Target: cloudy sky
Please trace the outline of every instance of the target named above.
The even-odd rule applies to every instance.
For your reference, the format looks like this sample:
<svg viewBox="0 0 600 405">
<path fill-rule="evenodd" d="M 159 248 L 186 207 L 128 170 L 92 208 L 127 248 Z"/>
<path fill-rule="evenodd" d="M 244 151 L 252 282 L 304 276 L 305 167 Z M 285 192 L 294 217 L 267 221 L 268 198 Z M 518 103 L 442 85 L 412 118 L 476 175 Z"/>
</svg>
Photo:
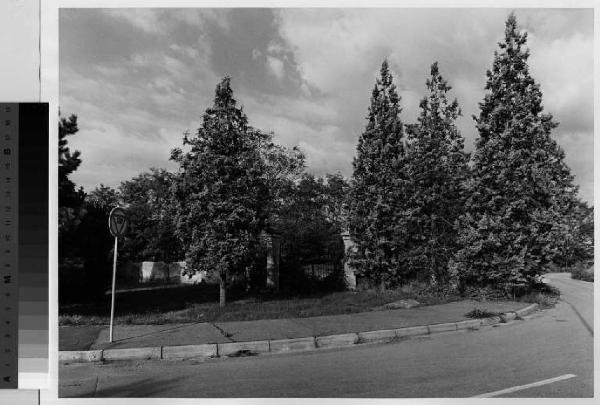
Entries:
<svg viewBox="0 0 600 405">
<path fill-rule="evenodd" d="M 275 133 L 277 141 L 288 146 L 297 145 L 307 154 L 308 171 L 317 174 L 340 171 L 349 177 L 357 140 L 364 128 L 371 89 L 383 58 L 389 59 L 404 107 L 401 117 L 405 123 L 414 122 L 431 63 L 438 60 L 441 72 L 451 85 L 464 113 L 458 124 L 471 151 L 476 134 L 472 117 L 484 95 L 485 71 L 491 67 L 494 51 L 503 36 L 504 22 L 510 10 L 498 9 L 62 9 L 60 13 L 60 102 L 62 114 L 78 114 L 80 132 L 69 140 L 73 148 L 81 150 L 83 163 L 71 179 L 89 191 L 101 183 L 114 186 L 151 167 L 176 168 L 168 159 L 171 148 L 180 146 L 184 130 L 196 131 L 204 110 L 211 105 L 215 86 L 223 75 L 231 75 L 235 97 L 243 105 L 252 126 Z M 542 88 L 545 108 L 560 124 L 553 136 L 563 146 L 583 198 L 593 203 L 593 14 L 592 10 L 562 9 L 526 10 L 515 10 L 521 27 L 529 32 L 530 64 L 532 74 Z"/>
</svg>

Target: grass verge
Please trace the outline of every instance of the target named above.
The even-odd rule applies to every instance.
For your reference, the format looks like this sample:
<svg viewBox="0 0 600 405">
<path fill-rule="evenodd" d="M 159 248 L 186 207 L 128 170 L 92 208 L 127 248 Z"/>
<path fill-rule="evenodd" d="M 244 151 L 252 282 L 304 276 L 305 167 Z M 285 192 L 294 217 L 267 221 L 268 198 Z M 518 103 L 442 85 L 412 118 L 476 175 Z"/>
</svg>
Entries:
<svg viewBox="0 0 600 405">
<path fill-rule="evenodd" d="M 560 291 L 556 288 L 544 283 L 540 283 L 533 286 L 531 290 L 525 294 L 517 298 L 518 301 L 530 303 L 537 303 L 541 309 L 549 308 L 554 307 L 556 303 L 560 297 Z"/>
<path fill-rule="evenodd" d="M 380 308 L 385 304 L 403 299 L 414 299 L 425 305 L 438 304 L 460 300 L 460 296 L 414 284 L 402 288 L 381 292 L 370 290 L 353 292 L 347 291 L 316 295 L 287 297 L 279 296 L 256 296 L 252 297 L 240 295 L 231 299 L 224 309 L 217 305 L 218 291 L 206 286 L 191 286 L 161 290 L 140 291 L 117 294 L 115 324 L 160 324 L 198 322 L 240 321 L 266 319 L 297 318 L 364 312 Z M 104 325 L 109 323 L 110 297 L 106 296 L 106 302 L 96 303 L 64 305 L 60 307 L 59 323 L 64 326 L 91 325 Z"/>
</svg>

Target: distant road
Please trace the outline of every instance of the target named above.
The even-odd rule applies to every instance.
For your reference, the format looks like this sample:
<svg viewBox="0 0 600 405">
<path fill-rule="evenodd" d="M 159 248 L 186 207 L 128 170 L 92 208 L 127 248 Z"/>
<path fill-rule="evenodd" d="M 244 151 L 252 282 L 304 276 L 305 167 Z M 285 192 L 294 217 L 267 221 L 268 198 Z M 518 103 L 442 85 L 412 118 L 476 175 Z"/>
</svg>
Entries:
<svg viewBox="0 0 600 405">
<path fill-rule="evenodd" d="M 562 291 L 562 298 L 555 308 L 534 314 L 526 320 L 459 334 L 435 335 L 425 338 L 384 345 L 355 346 L 351 348 L 282 355 L 269 355 L 224 360 L 214 359 L 203 362 L 156 361 L 117 363 L 102 365 L 81 364 L 62 367 L 60 371 L 60 396 L 129 397 L 375 397 L 465 397 L 482 396 L 505 397 L 593 397 L 593 283 L 571 280 L 568 274 L 551 274 L 545 277 Z"/>
<path fill-rule="evenodd" d="M 544 276 L 549 282 L 549 283 L 559 288 L 561 292 L 562 300 L 570 305 L 584 323 L 588 326 L 591 332 L 593 329 L 593 297 L 594 283 L 571 279 L 570 273 L 551 273 Z"/>
</svg>

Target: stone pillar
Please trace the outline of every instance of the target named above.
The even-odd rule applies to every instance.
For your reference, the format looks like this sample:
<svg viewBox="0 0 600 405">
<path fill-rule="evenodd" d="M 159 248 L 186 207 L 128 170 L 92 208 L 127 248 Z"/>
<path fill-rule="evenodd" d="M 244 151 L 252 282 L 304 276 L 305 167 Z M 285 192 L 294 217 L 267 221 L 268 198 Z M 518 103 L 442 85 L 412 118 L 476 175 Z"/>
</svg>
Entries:
<svg viewBox="0 0 600 405">
<path fill-rule="evenodd" d="M 273 233 L 268 234 L 266 239 L 267 245 L 267 258 L 266 269 L 267 275 L 266 286 L 274 292 L 279 292 L 279 276 L 280 254 L 280 243 L 281 239 L 279 234 Z"/>
<path fill-rule="evenodd" d="M 348 254 L 350 250 L 354 247 L 354 242 L 351 240 L 350 233 L 346 231 L 342 233 L 342 237 L 344 245 L 345 256 L 344 261 L 344 276 L 346 285 L 349 290 L 356 290 L 356 282 L 355 269 L 349 265 L 348 260 Z"/>
</svg>

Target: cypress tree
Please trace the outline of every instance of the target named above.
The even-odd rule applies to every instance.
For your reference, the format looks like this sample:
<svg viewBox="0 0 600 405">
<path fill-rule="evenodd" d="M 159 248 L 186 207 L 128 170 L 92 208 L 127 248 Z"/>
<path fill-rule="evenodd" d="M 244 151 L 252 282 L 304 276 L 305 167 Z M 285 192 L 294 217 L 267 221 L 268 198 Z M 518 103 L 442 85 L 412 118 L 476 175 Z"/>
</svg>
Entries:
<svg viewBox="0 0 600 405">
<path fill-rule="evenodd" d="M 267 214 L 264 208 L 269 206 L 269 195 L 265 178 L 265 167 L 256 139 L 257 133 L 249 127 L 247 117 L 234 99 L 229 77 L 225 77 L 217 86 L 213 106 L 204 112 L 202 125 L 194 138 L 184 137 L 184 143 L 190 150 L 186 153 L 179 149 L 173 149 L 171 158 L 180 165 L 180 173 L 173 186 L 176 215 L 176 234 L 179 238 L 185 251 L 188 272 L 203 270 L 218 275 L 220 282 L 220 305 L 224 306 L 226 302 L 226 288 L 235 276 L 241 276 L 253 258 L 252 253 L 258 248 L 260 232 L 264 229 Z"/>
<path fill-rule="evenodd" d="M 464 152 L 464 140 L 454 122 L 461 114 L 457 100 L 449 101 L 447 95 L 451 87 L 440 74 L 437 62 L 431 66 L 430 78 L 425 82 L 429 93 L 420 103 L 421 110 L 417 124 L 407 126 L 407 137 L 409 144 L 407 152 L 405 169 L 409 183 L 406 204 L 406 214 L 410 241 L 407 254 L 411 270 L 427 275 L 433 283 L 437 281 L 447 282 L 447 265 L 456 247 L 456 221 L 463 212 L 464 194 L 464 185 L 468 171 L 467 162 L 469 157 Z"/>
<path fill-rule="evenodd" d="M 573 183 L 573 177 L 564 161 L 564 152 L 551 137 L 551 132 L 558 124 L 554 122 L 551 115 L 543 112 L 542 93 L 539 86 L 530 75 L 528 65 L 529 50 L 525 48 L 528 34 L 519 32 L 515 15 L 511 14 L 506 21 L 504 42 L 499 43 L 500 50 L 496 51 L 492 69 L 487 72 L 486 96 L 480 106 L 479 117 L 474 117 L 479 134 L 473 161 L 473 178 L 469 186 L 469 195 L 465 205 L 467 213 L 462 219 L 461 250 L 457 253 L 454 267 L 463 284 L 488 285 L 494 287 L 531 284 L 546 268 L 558 252 L 559 241 L 564 231 L 563 223 L 567 213 L 576 202 L 577 189 Z"/>
<path fill-rule="evenodd" d="M 353 173 L 348 203 L 348 227 L 356 246 L 351 255 L 350 262 L 357 270 L 357 274 L 365 277 L 378 284 L 382 289 L 400 276 L 402 255 L 398 253 L 405 232 L 397 218 L 398 203 L 403 201 L 402 192 L 403 183 L 401 167 L 404 155 L 403 134 L 403 125 L 399 117 L 401 111 L 400 102 L 387 61 L 384 61 L 372 92 L 366 129 L 359 139 L 357 149 L 357 154 L 353 161 Z"/>
</svg>

